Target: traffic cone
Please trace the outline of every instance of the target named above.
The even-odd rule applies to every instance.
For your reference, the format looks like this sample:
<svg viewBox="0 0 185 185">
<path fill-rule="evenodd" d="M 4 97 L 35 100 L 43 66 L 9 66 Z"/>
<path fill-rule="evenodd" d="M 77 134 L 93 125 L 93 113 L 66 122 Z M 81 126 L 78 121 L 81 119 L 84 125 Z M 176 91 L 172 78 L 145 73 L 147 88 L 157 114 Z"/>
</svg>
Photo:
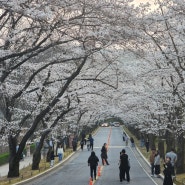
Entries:
<svg viewBox="0 0 185 185">
<path fill-rule="evenodd" d="M 98 176 L 101 176 L 101 166 L 98 166 Z"/>
<path fill-rule="evenodd" d="M 89 185 L 93 185 L 93 182 L 91 176 L 89 180 Z"/>
</svg>

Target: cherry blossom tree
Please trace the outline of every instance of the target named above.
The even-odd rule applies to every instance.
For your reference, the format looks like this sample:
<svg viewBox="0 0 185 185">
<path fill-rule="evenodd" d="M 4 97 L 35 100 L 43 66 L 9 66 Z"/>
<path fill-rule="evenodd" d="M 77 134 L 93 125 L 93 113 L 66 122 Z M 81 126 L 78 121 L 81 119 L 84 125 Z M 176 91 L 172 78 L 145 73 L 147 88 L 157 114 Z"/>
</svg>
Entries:
<svg viewBox="0 0 185 185">
<path fill-rule="evenodd" d="M 177 145 L 179 159 L 183 161 L 183 155 L 182 155 L 184 148 L 183 142 L 184 138 L 184 110 L 183 112 L 184 106 L 184 58 L 183 54 L 184 48 L 184 22 L 182 16 L 184 18 L 182 2 L 175 0 L 174 1 L 168 0 L 160 1 L 158 0 L 154 11 L 150 11 L 150 6 L 145 4 L 135 8 L 135 16 L 130 16 L 130 21 L 132 26 L 130 29 L 135 32 L 132 37 L 133 39 L 125 45 L 140 59 L 141 63 L 148 62 L 147 68 L 143 74 L 140 74 L 135 81 L 138 96 L 133 97 L 131 94 L 129 96 L 133 99 L 127 101 L 130 107 L 128 105 L 124 108 L 129 108 L 128 110 L 130 121 L 136 120 L 137 126 L 144 131 L 159 136 L 166 137 L 167 149 L 173 145 L 174 147 Z M 178 172 L 183 171 L 183 165 L 178 162 Z M 134 90 L 130 90 L 135 96 Z M 129 113 L 133 112 L 134 108 L 134 115 Z"/>
<path fill-rule="evenodd" d="M 57 109 L 61 108 L 60 103 L 63 103 L 63 97 L 65 97 L 68 89 L 75 78 L 81 74 L 83 68 L 86 64 L 91 65 L 91 69 L 98 69 L 94 56 L 99 52 L 117 40 L 112 38 L 108 26 L 109 22 L 106 21 L 109 10 L 113 7 L 111 3 L 95 1 L 90 2 L 86 1 L 73 1 L 67 2 L 56 1 L 52 2 L 48 1 L 38 3 L 22 1 L 1 1 L 2 4 L 0 21 L 1 21 L 1 65 L 1 93 L 2 111 L 4 115 L 4 121 L 1 120 L 1 135 L 4 140 L 8 140 L 10 152 L 10 163 L 8 177 L 14 177 L 19 176 L 19 160 L 27 141 L 36 131 L 40 130 L 42 142 L 44 138 L 58 122 L 70 109 L 70 106 L 66 111 L 67 105 L 62 107 L 61 115 L 56 113 Z M 104 77 L 99 78 L 110 64 L 106 64 L 95 76 L 90 78 L 111 87 L 113 85 L 106 81 Z M 111 61 L 106 58 L 106 53 L 102 51 L 101 55 L 104 56 L 106 63 Z M 19 148 L 16 152 L 16 146 L 19 141 Z M 38 166 L 38 160 L 36 166 Z"/>
</svg>

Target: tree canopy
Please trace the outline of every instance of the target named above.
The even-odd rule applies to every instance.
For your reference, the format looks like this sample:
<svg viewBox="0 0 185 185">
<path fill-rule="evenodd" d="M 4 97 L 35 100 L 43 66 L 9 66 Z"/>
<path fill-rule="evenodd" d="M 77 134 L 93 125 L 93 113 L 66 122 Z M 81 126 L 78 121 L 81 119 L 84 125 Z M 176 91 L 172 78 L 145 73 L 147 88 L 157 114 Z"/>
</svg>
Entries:
<svg viewBox="0 0 185 185">
<path fill-rule="evenodd" d="M 0 135 L 2 139 L 2 144 L 8 144 L 12 158 L 21 154 L 27 141 L 32 138 L 55 132 L 59 128 L 63 128 L 72 123 L 77 126 L 90 125 L 100 119 L 104 119 L 109 116 L 119 116 L 125 123 L 133 125 L 144 132 L 164 137 L 167 131 L 179 137 L 184 134 L 184 107 L 185 103 L 184 90 L 184 41 L 185 37 L 184 24 L 184 5 L 182 1 L 176 0 L 157 0 L 153 6 L 148 3 L 135 6 L 132 0 L 122 2 L 105 0 L 99 1 L 76 0 L 66 1 L 57 0 L 53 1 L 27 1 L 23 0 L 15 1 L 1 1 L 0 16 L 0 64 L 1 68 L 0 75 L 0 107 L 3 117 L 0 121 Z M 15 147 L 18 142 L 20 143 L 19 151 L 16 153 Z M 10 172 L 9 176 L 14 176 Z"/>
</svg>

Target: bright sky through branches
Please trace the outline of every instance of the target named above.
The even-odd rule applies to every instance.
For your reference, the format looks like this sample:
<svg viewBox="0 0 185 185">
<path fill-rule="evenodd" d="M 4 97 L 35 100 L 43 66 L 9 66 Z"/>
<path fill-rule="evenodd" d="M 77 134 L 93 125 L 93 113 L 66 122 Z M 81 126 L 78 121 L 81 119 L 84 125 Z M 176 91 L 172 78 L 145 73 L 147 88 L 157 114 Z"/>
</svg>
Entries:
<svg viewBox="0 0 185 185">
<path fill-rule="evenodd" d="M 155 6 L 154 3 L 155 0 L 134 0 L 133 3 L 134 1 L 134 5 L 138 6 L 139 4 L 144 3 L 142 4 L 149 3 L 151 4 L 151 7 L 153 10 Z"/>
<path fill-rule="evenodd" d="M 139 5 L 141 3 L 147 3 L 147 2 L 151 4 L 154 4 L 154 0 L 134 0 L 135 5 Z"/>
<path fill-rule="evenodd" d="M 154 0 L 134 0 L 134 2 L 137 4 L 150 2 L 151 4 L 152 2 L 153 4 Z"/>
</svg>

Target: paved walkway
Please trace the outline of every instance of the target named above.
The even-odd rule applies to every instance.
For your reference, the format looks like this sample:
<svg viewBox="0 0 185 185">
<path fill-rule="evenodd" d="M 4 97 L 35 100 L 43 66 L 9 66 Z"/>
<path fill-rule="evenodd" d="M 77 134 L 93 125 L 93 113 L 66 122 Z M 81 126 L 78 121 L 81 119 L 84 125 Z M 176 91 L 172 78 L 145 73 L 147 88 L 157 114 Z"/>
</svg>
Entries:
<svg viewBox="0 0 185 185">
<path fill-rule="evenodd" d="M 20 169 L 21 169 L 28 166 L 28 165 L 32 164 L 32 156 L 28 157 L 25 157 L 23 161 L 22 159 L 20 162 Z M 8 175 L 9 168 L 9 164 L 7 162 L 7 164 L 0 166 L 0 178 Z"/>
</svg>

